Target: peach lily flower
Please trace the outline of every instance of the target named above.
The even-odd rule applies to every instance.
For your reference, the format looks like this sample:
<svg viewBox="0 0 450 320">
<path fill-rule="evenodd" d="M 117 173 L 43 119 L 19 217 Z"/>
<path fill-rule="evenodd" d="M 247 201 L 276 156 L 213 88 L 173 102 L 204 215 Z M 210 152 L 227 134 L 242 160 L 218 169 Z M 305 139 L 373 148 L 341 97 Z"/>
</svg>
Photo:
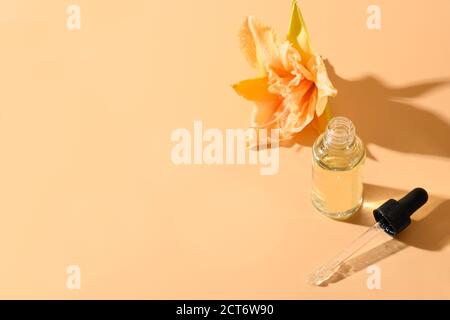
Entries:
<svg viewBox="0 0 450 320">
<path fill-rule="evenodd" d="M 247 18 L 240 31 L 240 37 L 241 49 L 251 66 L 259 71 L 259 77 L 253 79 L 245 80 L 233 85 L 234 90 L 240 95 L 248 100 L 254 102 L 254 107 L 251 126 L 255 128 L 280 129 L 280 141 L 290 140 L 310 124 L 319 132 L 323 130 L 330 117 L 330 111 L 327 105 L 328 98 L 336 95 L 337 91 L 330 82 L 324 63 L 321 57 L 312 51 L 309 36 L 304 24 L 303 19 L 295 1 L 294 0 L 292 18 L 287 40 L 281 41 L 273 28 L 263 25 L 251 16 Z"/>
</svg>

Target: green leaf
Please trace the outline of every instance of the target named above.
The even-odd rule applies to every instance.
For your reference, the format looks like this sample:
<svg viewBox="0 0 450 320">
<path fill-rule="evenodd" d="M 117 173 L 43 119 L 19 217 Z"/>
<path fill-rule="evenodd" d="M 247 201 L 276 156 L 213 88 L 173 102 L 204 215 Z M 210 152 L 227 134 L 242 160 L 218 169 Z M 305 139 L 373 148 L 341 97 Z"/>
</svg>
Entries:
<svg viewBox="0 0 450 320">
<path fill-rule="evenodd" d="M 288 33 L 287 38 L 291 43 L 301 54 L 304 59 L 308 60 L 313 54 L 311 47 L 309 34 L 306 27 L 303 17 L 299 8 L 296 0 L 293 0 L 292 5 L 292 14 Z"/>
</svg>

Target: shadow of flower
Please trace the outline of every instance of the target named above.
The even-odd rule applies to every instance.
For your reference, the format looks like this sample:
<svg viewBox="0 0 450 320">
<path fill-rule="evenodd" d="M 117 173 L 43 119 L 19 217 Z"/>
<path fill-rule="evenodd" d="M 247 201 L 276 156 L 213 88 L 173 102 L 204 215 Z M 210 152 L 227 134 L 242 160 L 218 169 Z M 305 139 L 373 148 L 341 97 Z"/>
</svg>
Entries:
<svg viewBox="0 0 450 320">
<path fill-rule="evenodd" d="M 414 103 L 413 99 L 424 95 L 443 86 L 450 84 L 450 79 L 430 81 L 405 87 L 390 87 L 375 77 L 371 76 L 353 80 L 348 80 L 339 76 L 332 65 L 326 60 L 327 69 L 331 80 L 340 93 L 330 101 L 334 115 L 345 116 L 353 121 L 357 129 L 358 134 L 367 146 L 374 144 L 393 150 L 405 153 L 411 153 L 444 157 L 450 157 L 450 125 L 447 121 L 423 107 L 420 107 Z M 369 157 L 375 159 L 374 155 L 369 153 Z"/>
</svg>

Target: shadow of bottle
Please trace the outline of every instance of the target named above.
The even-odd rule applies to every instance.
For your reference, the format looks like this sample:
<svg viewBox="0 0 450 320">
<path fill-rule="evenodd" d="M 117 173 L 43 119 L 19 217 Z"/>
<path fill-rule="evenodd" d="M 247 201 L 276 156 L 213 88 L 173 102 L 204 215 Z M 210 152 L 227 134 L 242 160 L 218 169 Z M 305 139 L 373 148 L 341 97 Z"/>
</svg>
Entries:
<svg viewBox="0 0 450 320">
<path fill-rule="evenodd" d="M 450 200 L 436 196 L 430 195 L 428 203 L 412 216 L 412 222 L 410 226 L 395 238 L 392 238 L 365 252 L 350 259 L 341 265 L 331 278 L 325 282 L 320 286 L 325 286 L 342 280 L 382 260 L 387 258 L 408 247 L 414 247 L 431 251 L 439 251 L 450 245 Z M 372 226 L 375 222 L 372 211 L 391 198 L 398 200 L 409 191 L 367 184 L 365 186 L 365 204 L 356 216 L 347 222 L 368 226 Z"/>
</svg>

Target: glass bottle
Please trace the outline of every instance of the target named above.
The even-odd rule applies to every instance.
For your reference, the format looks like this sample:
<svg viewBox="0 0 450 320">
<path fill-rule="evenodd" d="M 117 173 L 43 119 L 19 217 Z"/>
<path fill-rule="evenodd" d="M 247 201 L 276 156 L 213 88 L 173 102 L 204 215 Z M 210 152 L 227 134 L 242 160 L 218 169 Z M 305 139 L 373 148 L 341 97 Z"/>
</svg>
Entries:
<svg viewBox="0 0 450 320">
<path fill-rule="evenodd" d="M 315 142 L 312 149 L 313 156 L 312 185 L 312 203 L 319 212 L 331 218 L 343 220 L 348 218 L 358 211 L 362 203 L 363 197 L 363 182 L 362 173 L 365 160 L 365 148 L 363 143 L 360 138 L 356 135 L 353 123 L 348 119 L 344 117 L 334 117 L 328 124 L 326 131 Z"/>
</svg>

